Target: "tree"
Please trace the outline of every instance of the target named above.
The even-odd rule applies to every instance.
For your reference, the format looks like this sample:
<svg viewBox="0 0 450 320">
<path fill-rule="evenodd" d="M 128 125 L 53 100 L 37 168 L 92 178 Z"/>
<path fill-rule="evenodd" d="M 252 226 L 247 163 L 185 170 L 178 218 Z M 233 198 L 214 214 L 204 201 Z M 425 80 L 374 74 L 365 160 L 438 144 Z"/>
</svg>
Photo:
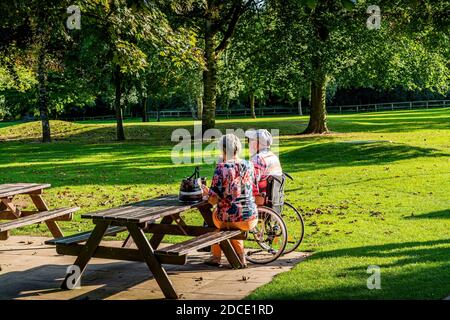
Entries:
<svg viewBox="0 0 450 320">
<path fill-rule="evenodd" d="M 216 104 L 218 85 L 217 79 L 218 65 L 218 61 L 222 53 L 228 46 L 237 28 L 239 20 L 248 9 L 253 5 L 257 5 L 260 1 L 254 0 L 231 0 L 227 1 L 215 0 L 205 0 L 203 1 L 188 1 L 189 4 L 184 11 L 176 10 L 175 15 L 199 30 L 203 39 L 205 68 L 203 72 L 203 102 L 202 125 L 202 132 L 215 127 Z"/>
<path fill-rule="evenodd" d="M 412 57 L 415 49 L 411 46 L 398 46 L 399 41 L 407 43 L 411 40 L 418 41 L 423 48 L 427 48 L 425 33 L 432 34 L 428 29 L 436 29 L 437 21 L 449 23 L 441 12 L 448 10 L 448 5 L 432 1 L 401 1 L 401 4 L 388 1 L 378 1 L 378 5 L 383 9 L 381 30 L 369 30 L 366 26 L 368 1 L 358 1 L 356 5 L 351 1 L 313 0 L 270 1 L 272 7 L 277 12 L 280 19 L 278 26 L 279 35 L 289 52 L 293 55 L 301 57 L 302 72 L 310 83 L 311 107 L 309 124 L 304 133 L 328 133 L 326 117 L 326 87 L 333 82 L 340 84 L 347 83 L 350 78 L 354 85 L 361 83 L 378 86 L 384 80 L 376 73 L 385 74 L 387 69 L 394 73 L 401 67 L 400 62 L 391 69 L 386 66 L 396 62 L 393 55 L 387 56 L 388 51 L 393 54 L 396 50 L 402 52 L 402 56 L 407 59 L 408 70 L 417 74 Z M 423 71 L 414 82 L 421 88 L 425 87 L 421 81 L 429 75 Z M 402 77 L 397 78 L 396 84 L 410 82 L 405 71 Z M 442 54 L 438 53 L 432 59 L 442 67 Z M 440 78 L 439 84 L 446 72 L 444 67 L 433 79 Z M 374 52 L 384 53 L 380 56 L 373 56 Z M 431 3 L 435 4 L 433 9 Z M 424 71 L 423 67 L 418 69 Z"/>
<path fill-rule="evenodd" d="M 42 124 L 42 142 L 51 142 L 51 133 L 48 112 L 49 114 L 48 88 L 47 78 L 50 56 L 57 65 L 58 61 L 55 58 L 55 53 L 62 49 L 64 45 L 64 10 L 70 5 L 68 1 L 52 1 L 48 0 L 38 1 L 33 0 L 29 1 L 19 0 L 12 3 L 2 3 L 0 9 L 2 13 L 2 31 L 3 37 L 1 46 L 1 50 L 10 54 L 17 48 L 20 50 L 15 52 L 22 56 L 28 56 L 33 63 L 32 67 L 36 72 L 36 76 L 38 87 L 38 103 L 40 116 Z M 14 75 L 16 66 L 11 61 L 5 65 Z M 5 62 L 6 58 L 1 62 Z"/>
<path fill-rule="evenodd" d="M 269 92 L 290 101 L 296 101 L 309 94 L 305 93 L 306 85 L 299 58 L 285 49 L 288 47 L 279 42 L 284 41 L 283 37 L 279 38 L 277 24 L 280 22 L 270 7 L 259 7 L 258 10 L 248 10 L 227 51 L 222 60 L 219 76 L 222 94 L 234 98 L 244 93 L 248 98 L 252 117 L 256 118 L 255 106 L 257 98 L 265 104 Z"/>
</svg>

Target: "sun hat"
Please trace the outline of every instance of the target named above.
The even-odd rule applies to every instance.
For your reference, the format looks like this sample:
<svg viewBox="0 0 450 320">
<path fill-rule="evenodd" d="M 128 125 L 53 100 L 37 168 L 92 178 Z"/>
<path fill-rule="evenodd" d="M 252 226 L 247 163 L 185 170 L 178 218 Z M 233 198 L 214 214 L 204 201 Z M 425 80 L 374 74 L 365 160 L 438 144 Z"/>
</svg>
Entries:
<svg viewBox="0 0 450 320">
<path fill-rule="evenodd" d="M 273 143 L 273 139 L 271 134 L 268 130 L 264 129 L 258 129 L 256 130 L 247 130 L 245 133 L 245 137 L 246 137 L 253 140 L 253 139 L 257 139 L 259 143 L 268 147 Z"/>
</svg>

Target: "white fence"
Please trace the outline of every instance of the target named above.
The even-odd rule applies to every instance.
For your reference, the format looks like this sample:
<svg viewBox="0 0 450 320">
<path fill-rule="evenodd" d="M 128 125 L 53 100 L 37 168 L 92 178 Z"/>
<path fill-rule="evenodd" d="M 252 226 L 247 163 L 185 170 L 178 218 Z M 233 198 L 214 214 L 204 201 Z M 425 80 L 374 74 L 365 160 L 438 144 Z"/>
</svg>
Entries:
<svg viewBox="0 0 450 320">
<path fill-rule="evenodd" d="M 424 101 L 398 102 L 385 103 L 367 104 L 352 105 L 338 106 L 327 106 L 327 111 L 330 113 L 341 113 L 339 114 L 350 112 L 366 112 L 389 111 L 410 109 L 437 108 L 441 108 L 450 107 L 450 100 L 426 100 Z"/>
<path fill-rule="evenodd" d="M 450 107 L 450 100 L 426 100 L 422 101 L 396 102 L 385 103 L 365 104 L 335 106 L 327 106 L 327 112 L 342 114 L 348 113 L 369 112 L 388 111 L 413 109 L 436 108 L 441 108 Z M 288 115 L 299 114 L 300 110 L 296 107 L 288 107 L 275 106 L 271 107 L 256 108 L 255 112 L 257 116 L 274 115 Z M 196 118 L 196 112 L 189 110 L 162 110 L 158 112 L 160 118 Z M 251 116 L 251 112 L 249 108 L 239 108 L 241 109 L 216 110 L 216 115 L 220 117 L 247 116 Z M 73 121 L 84 121 L 88 120 L 92 121 L 101 120 L 115 120 L 115 115 L 109 115 L 105 116 L 82 117 L 64 118 L 60 118 L 60 120 Z M 147 113 L 150 118 L 157 118 L 157 111 L 150 111 Z M 302 113 L 308 115 L 309 113 L 309 107 L 303 107 Z M 125 115 L 124 118 L 130 118 L 134 115 Z M 138 117 L 139 115 L 133 116 Z"/>
</svg>

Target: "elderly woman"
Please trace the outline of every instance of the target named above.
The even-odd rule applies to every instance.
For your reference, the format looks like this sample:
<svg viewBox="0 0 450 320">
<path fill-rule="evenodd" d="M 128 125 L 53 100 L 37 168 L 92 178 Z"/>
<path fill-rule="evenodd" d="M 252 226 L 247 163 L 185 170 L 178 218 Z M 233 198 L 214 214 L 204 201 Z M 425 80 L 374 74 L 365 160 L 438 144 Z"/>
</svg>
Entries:
<svg viewBox="0 0 450 320">
<path fill-rule="evenodd" d="M 254 196 L 258 194 L 253 165 L 251 162 L 239 158 L 239 154 L 242 148 L 240 140 L 233 134 L 226 134 L 219 139 L 219 148 L 222 152 L 222 161 L 217 164 L 210 188 L 204 188 L 204 193 L 208 198 L 209 203 L 218 206 L 213 213 L 213 220 L 216 227 L 220 229 L 239 229 L 245 231 L 253 229 L 257 223 L 257 208 Z M 221 247 L 217 244 L 212 246 L 211 251 L 212 257 L 204 263 L 211 265 L 220 266 L 221 258 Z M 243 240 L 236 240 L 232 239 L 231 243 L 245 267 L 246 265 Z"/>
</svg>

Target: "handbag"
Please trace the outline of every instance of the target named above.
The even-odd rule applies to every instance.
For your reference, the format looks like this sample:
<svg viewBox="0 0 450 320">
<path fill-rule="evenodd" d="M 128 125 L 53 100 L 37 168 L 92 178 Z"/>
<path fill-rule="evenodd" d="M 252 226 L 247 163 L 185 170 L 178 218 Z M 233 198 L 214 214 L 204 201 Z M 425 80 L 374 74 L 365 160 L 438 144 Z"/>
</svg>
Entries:
<svg viewBox="0 0 450 320">
<path fill-rule="evenodd" d="M 179 194 L 179 201 L 188 203 L 192 203 L 201 202 L 203 199 L 203 194 L 202 185 L 206 185 L 206 177 L 200 177 L 200 171 L 199 167 L 196 167 L 194 173 L 188 177 L 183 179 L 180 185 Z"/>
</svg>

